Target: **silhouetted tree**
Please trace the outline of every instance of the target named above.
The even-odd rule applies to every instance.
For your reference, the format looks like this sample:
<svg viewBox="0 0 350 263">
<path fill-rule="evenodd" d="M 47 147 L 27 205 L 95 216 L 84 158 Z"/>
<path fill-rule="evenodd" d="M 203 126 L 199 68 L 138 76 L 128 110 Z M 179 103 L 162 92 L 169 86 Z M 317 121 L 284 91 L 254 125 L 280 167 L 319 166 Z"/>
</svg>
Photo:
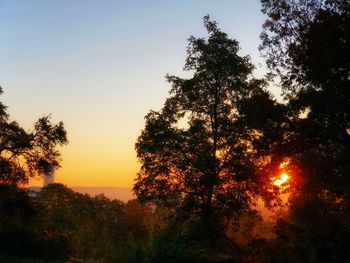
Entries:
<svg viewBox="0 0 350 263">
<path fill-rule="evenodd" d="M 266 56 L 268 65 L 279 77 L 288 102 L 289 109 L 283 131 L 284 135 L 272 152 L 290 158 L 290 163 L 295 189 L 292 196 L 291 218 L 286 224 L 288 231 L 287 237 L 293 240 L 289 248 L 295 253 L 301 253 L 299 258 L 304 258 L 311 262 L 344 262 L 342 258 L 348 258 L 349 243 L 346 237 L 349 233 L 350 217 L 350 148 L 350 57 L 350 3 L 346 0 L 310 0 L 306 1 L 288 0 L 262 0 L 263 12 L 268 16 L 261 37 L 263 41 L 261 48 Z M 306 243 L 298 246 L 303 239 Z"/>
<path fill-rule="evenodd" d="M 51 260 L 62 260 L 68 257 L 65 247 L 63 243 L 49 238 L 40 231 L 40 211 L 33 200 L 33 196 L 30 196 L 27 191 L 14 185 L 0 184 L 0 262 L 30 262 L 24 259 L 33 258 L 33 262 L 44 260 L 48 262 Z"/>
<path fill-rule="evenodd" d="M 58 249 L 57 253 L 68 258 L 85 261 L 89 260 L 99 262 L 143 262 L 145 255 L 144 251 L 147 246 L 150 231 L 146 222 L 151 213 L 149 207 L 142 205 L 135 200 L 125 204 L 118 200 L 110 200 L 101 194 L 93 197 L 75 192 L 61 184 L 51 184 L 41 190 L 32 200 L 38 212 L 36 219 L 37 223 L 35 229 L 44 237 L 52 243 L 55 244 Z M 133 261 L 136 257 L 139 261 Z"/>
<path fill-rule="evenodd" d="M 286 126 L 284 143 L 287 154 L 293 157 L 297 166 L 303 170 L 300 185 L 310 186 L 307 192 L 313 192 L 320 193 L 320 190 L 329 191 L 343 197 L 350 187 L 350 178 L 345 175 L 350 173 L 350 88 L 350 56 L 348 51 L 350 47 L 350 2 L 345 0 L 334 1 L 320 0 L 301 1 L 291 0 L 272 1 L 262 1 L 264 13 L 268 15 L 262 35 L 263 42 L 262 47 L 267 57 L 267 61 L 270 68 L 278 73 L 281 78 L 283 87 L 289 99 L 289 121 Z"/>
<path fill-rule="evenodd" d="M 59 166 L 60 154 L 56 147 L 58 145 L 63 145 L 67 143 L 67 138 L 66 131 L 62 122 L 55 124 L 51 123 L 50 116 L 45 116 L 41 118 L 35 123 L 33 131 L 29 132 L 25 131 L 17 122 L 11 121 L 6 111 L 6 107 L 0 101 L 0 183 L 5 184 L 12 184 L 16 185 L 26 183 L 29 177 L 46 174 L 50 173 Z M 3 90 L 0 87 L 0 95 Z"/>
<path fill-rule="evenodd" d="M 8 185 L 0 184 L 0 227 L 13 227 L 20 226 L 27 223 L 31 222 L 36 214 L 35 208 L 34 208 L 30 198 L 26 192 L 22 189 L 20 189 L 12 185 Z"/>
<path fill-rule="evenodd" d="M 52 124 L 49 116 L 42 117 L 35 123 L 33 131 L 28 132 L 24 129 L 15 121 L 11 121 L 4 105 L 0 101 L 0 215 L 0 255 L 20 257 L 28 257 L 39 258 L 47 260 L 52 259 L 61 259 L 66 257 L 62 246 L 50 240 L 36 231 L 37 227 L 38 211 L 32 201 L 31 197 L 25 190 L 18 187 L 28 182 L 28 179 L 37 175 L 42 175 L 50 173 L 59 166 L 60 154 L 56 147 L 58 145 L 63 145 L 67 143 L 66 132 L 62 122 L 56 124 Z M 17 259 L 3 259 L 8 262 L 15 262 Z M 3 92 L 0 86 L 0 94 Z"/>
<path fill-rule="evenodd" d="M 268 126 L 269 121 L 262 122 L 261 116 L 266 110 L 260 106 L 265 104 L 274 110 L 276 104 L 264 89 L 266 81 L 254 78 L 252 74 L 254 68 L 248 56 L 240 56 L 238 41 L 230 39 L 208 16 L 204 18 L 204 23 L 209 35 L 209 39 L 190 37 L 185 66 L 186 71 L 193 72 L 193 76 L 187 79 L 168 75 L 167 79 L 171 84 L 170 96 L 160 112 L 152 111 L 146 116 L 146 125 L 136 144 L 137 155 L 142 165 L 134 186 L 134 191 L 140 200 L 152 202 L 175 210 L 177 222 L 192 221 L 196 227 L 188 231 L 204 241 L 209 241 L 212 246 L 221 235 L 230 220 L 249 208 L 250 200 L 257 189 L 253 141 L 263 134 L 253 127 L 262 128 Z M 252 114 L 258 116 L 254 126 L 249 125 L 254 122 Z"/>
</svg>

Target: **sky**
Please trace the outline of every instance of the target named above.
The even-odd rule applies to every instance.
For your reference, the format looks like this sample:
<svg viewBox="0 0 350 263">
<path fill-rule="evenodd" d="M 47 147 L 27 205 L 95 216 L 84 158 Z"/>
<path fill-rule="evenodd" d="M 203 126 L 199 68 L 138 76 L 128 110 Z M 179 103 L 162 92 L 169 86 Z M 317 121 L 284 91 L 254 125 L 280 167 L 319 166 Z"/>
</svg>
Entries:
<svg viewBox="0 0 350 263">
<path fill-rule="evenodd" d="M 119 0 L 0 0 L 0 84 L 4 92 L 0 99 L 7 106 L 11 119 L 18 121 L 20 125 L 29 131 L 38 118 L 50 113 L 54 122 L 63 121 L 68 133 L 69 144 L 61 148 L 62 158 L 61 166 L 56 173 L 56 181 L 71 186 L 117 186 L 131 188 L 139 168 L 134 148 L 135 142 L 144 125 L 144 117 L 151 109 L 160 110 L 169 91 L 169 86 L 164 77 L 167 73 L 180 76 L 184 74 L 182 70 L 186 56 L 187 39 L 192 35 L 198 37 L 205 37 L 206 33 L 203 24 L 203 16 L 209 14 L 230 37 L 239 40 L 241 47 L 240 55 L 250 55 L 253 62 L 257 67 L 256 73 L 259 77 L 265 73 L 264 60 L 260 56 L 258 49 L 260 42 L 259 37 L 264 19 L 259 0 L 179 0 L 175 1 L 165 0 L 128 0 L 123 1 Z M 31 181 L 31 185 L 42 185 L 40 180 Z"/>
</svg>

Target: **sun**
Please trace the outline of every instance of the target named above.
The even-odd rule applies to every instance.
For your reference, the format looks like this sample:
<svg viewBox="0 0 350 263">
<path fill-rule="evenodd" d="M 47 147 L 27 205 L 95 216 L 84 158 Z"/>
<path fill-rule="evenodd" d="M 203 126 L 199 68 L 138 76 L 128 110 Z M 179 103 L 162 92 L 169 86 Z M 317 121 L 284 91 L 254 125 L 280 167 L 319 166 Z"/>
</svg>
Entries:
<svg viewBox="0 0 350 263">
<path fill-rule="evenodd" d="M 282 173 L 280 176 L 273 179 L 273 184 L 276 186 L 280 187 L 284 185 L 290 178 L 290 176 L 286 173 Z"/>
</svg>

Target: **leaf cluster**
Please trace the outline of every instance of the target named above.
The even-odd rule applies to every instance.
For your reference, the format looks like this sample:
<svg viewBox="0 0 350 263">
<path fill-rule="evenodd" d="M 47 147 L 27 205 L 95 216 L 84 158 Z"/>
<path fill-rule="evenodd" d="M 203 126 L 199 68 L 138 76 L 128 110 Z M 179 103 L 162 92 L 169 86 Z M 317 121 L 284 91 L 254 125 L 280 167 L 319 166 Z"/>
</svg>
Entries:
<svg viewBox="0 0 350 263">
<path fill-rule="evenodd" d="M 50 121 L 51 115 L 42 117 L 35 123 L 33 131 L 27 131 L 23 128 L 15 121 L 11 121 L 9 116 L 6 111 L 6 107 L 0 102 L 0 183 L 5 184 L 24 184 L 28 182 L 28 178 L 38 175 L 42 175 L 49 174 L 59 167 L 60 153 L 56 147 L 64 145 L 68 143 L 66 131 L 62 122 L 55 124 Z M 3 92 L 0 88 L 0 94 Z"/>
</svg>

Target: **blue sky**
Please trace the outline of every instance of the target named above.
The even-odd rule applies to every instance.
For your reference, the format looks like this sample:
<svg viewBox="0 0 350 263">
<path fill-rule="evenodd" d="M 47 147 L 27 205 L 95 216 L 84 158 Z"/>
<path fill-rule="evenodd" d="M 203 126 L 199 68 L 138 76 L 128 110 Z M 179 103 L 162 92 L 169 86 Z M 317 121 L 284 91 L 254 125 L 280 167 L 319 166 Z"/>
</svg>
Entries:
<svg viewBox="0 0 350 263">
<path fill-rule="evenodd" d="M 260 2 L 256 0 L 214 1 L 199 0 L 187 1 L 164 1 L 54 0 L 0 0 L 0 33 L 1 37 L 0 60 L 0 84 L 4 90 L 1 100 L 8 106 L 11 117 L 28 129 L 37 118 L 45 114 L 51 113 L 55 121 L 61 120 L 65 123 L 70 141 L 69 145 L 62 149 L 62 167 L 57 173 L 58 180 L 72 186 L 92 185 L 107 186 L 116 185 L 130 187 L 138 169 L 134 148 L 134 143 L 144 124 L 144 117 L 150 109 L 160 110 L 169 88 L 163 77 L 168 73 L 180 76 L 186 55 L 187 38 L 192 35 L 197 36 L 205 36 L 202 18 L 207 14 L 217 21 L 221 29 L 240 42 L 242 55 L 250 55 L 257 68 L 257 75 L 264 74 L 263 60 L 258 53 L 259 37 L 264 17 L 260 10 Z"/>
</svg>

